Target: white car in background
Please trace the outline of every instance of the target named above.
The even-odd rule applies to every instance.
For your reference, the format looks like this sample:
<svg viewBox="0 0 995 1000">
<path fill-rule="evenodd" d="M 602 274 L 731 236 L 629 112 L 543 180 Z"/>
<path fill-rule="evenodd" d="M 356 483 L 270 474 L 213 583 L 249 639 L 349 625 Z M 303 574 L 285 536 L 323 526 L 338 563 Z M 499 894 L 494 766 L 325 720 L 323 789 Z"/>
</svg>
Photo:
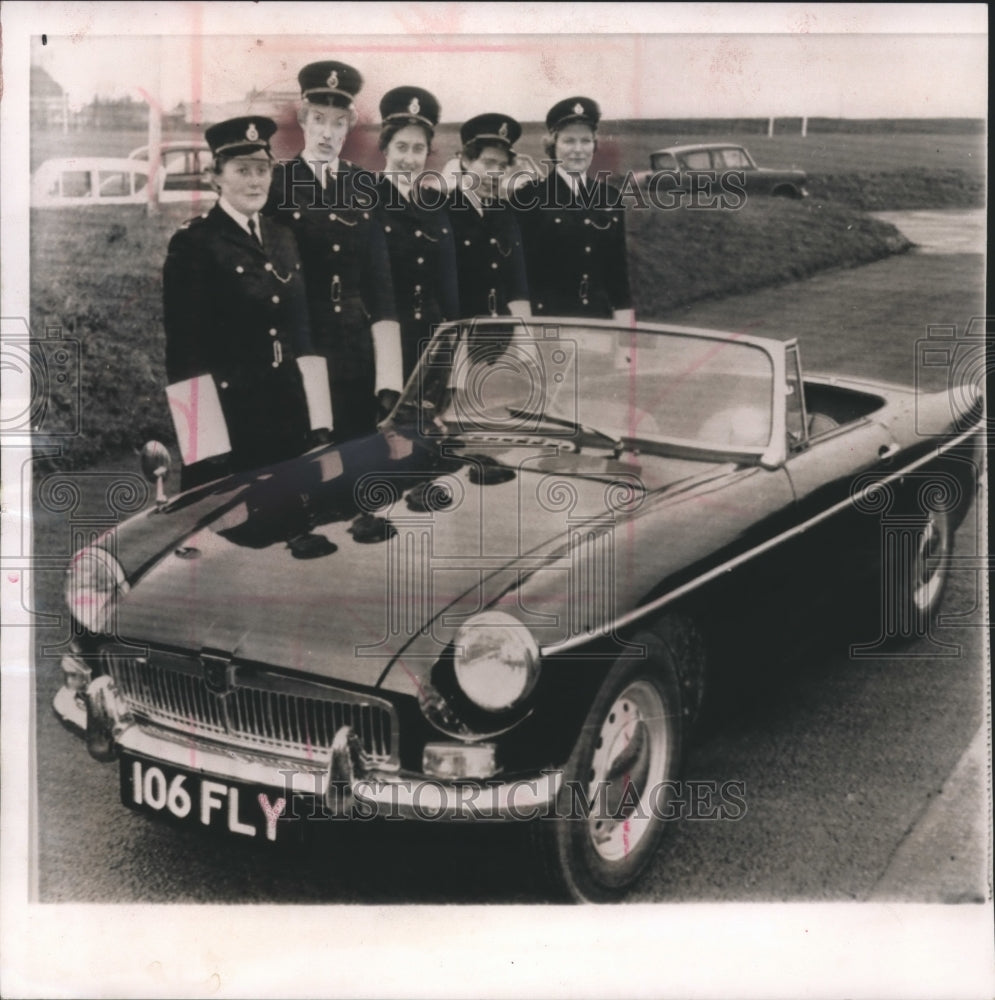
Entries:
<svg viewBox="0 0 995 1000">
<path fill-rule="evenodd" d="M 33 175 L 31 187 L 31 206 L 35 208 L 53 208 L 100 205 L 145 204 L 148 200 L 149 165 L 146 145 L 135 150 L 126 158 L 110 157 L 78 157 L 45 160 Z M 217 196 L 207 177 L 206 168 L 210 162 L 210 149 L 203 143 L 185 141 L 165 143 L 162 147 L 159 177 L 159 199 L 160 203 L 213 201 Z"/>
</svg>

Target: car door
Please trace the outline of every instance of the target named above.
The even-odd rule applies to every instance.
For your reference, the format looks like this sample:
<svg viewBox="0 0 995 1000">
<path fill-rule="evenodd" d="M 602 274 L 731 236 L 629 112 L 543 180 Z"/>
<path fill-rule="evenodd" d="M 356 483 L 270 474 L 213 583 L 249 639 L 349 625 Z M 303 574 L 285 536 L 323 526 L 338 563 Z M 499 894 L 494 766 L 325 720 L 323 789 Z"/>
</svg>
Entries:
<svg viewBox="0 0 995 1000">
<path fill-rule="evenodd" d="M 872 488 L 879 472 L 885 477 L 898 458 L 899 448 L 888 429 L 870 413 L 842 425 L 808 410 L 804 396 L 800 355 L 796 344 L 787 346 L 788 453 L 786 469 L 795 494 L 795 538 L 791 550 L 796 582 L 802 574 L 814 582 L 804 589 L 808 599 L 800 613 L 816 618 L 840 609 L 839 599 L 861 600 L 866 595 L 860 585 L 878 580 L 883 537 L 880 510 L 881 495 Z"/>
<path fill-rule="evenodd" d="M 731 146 L 713 151 L 714 165 L 720 176 L 724 173 L 735 172 L 743 181 L 743 185 L 748 193 L 762 193 L 763 189 L 762 183 L 758 186 L 759 178 L 747 152 L 740 146 Z"/>
</svg>

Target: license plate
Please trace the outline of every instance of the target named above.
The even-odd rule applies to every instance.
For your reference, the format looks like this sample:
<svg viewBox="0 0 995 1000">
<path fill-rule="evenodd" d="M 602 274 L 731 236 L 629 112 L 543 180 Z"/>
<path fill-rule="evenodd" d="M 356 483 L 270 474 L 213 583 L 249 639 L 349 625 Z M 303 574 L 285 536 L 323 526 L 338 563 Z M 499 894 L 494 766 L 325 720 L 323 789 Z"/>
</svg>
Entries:
<svg viewBox="0 0 995 1000">
<path fill-rule="evenodd" d="M 131 757 L 125 756 L 120 761 L 121 796 L 123 804 L 136 810 L 211 830 L 264 842 L 276 842 L 279 831 L 283 840 L 288 824 L 278 822 L 282 818 L 288 818 L 287 797 L 271 789 L 230 782 Z"/>
</svg>

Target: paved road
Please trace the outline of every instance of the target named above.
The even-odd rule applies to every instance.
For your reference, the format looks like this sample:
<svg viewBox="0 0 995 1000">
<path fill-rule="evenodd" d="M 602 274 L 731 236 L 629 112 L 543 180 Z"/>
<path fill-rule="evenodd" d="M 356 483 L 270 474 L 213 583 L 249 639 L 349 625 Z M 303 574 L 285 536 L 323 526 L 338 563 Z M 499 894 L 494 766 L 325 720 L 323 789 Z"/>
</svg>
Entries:
<svg viewBox="0 0 995 1000">
<path fill-rule="evenodd" d="M 984 208 L 956 210 L 927 210 L 874 212 L 869 214 L 893 225 L 915 244 L 918 252 L 936 254 L 984 253 L 987 245 L 987 213 Z"/>
<path fill-rule="evenodd" d="M 896 658 L 852 660 L 846 644 L 874 637 L 852 634 L 851 623 L 841 622 L 827 640 L 762 674 L 701 738 L 689 755 L 686 777 L 745 782 L 747 811 L 740 821 L 675 822 L 634 901 L 832 901 L 897 899 L 929 902 L 983 899 L 984 836 L 974 830 L 986 805 L 984 769 L 976 765 L 979 730 L 984 722 L 984 664 L 977 574 L 955 573 L 944 610 L 955 622 L 936 637 L 961 648 L 953 656 L 940 656 L 929 641 L 908 647 Z M 321 848 L 270 853 L 157 824 L 119 806 L 115 768 L 91 762 L 81 744 L 58 725 L 47 707 L 57 682 L 57 662 L 42 659 L 37 671 L 38 893 L 41 901 L 194 902 L 531 902 L 543 899 L 520 869 L 518 833 L 501 829 L 358 825 L 337 828 Z M 882 289 L 922 284 L 921 257 L 910 255 L 854 271 L 821 276 L 800 285 L 682 311 L 681 321 L 729 327 L 739 318 L 762 317 L 766 331 L 786 335 L 803 330 L 806 357 L 855 356 L 868 341 L 899 338 L 910 352 L 921 332 L 898 307 L 881 308 Z M 959 284 L 962 321 L 974 311 L 976 258 L 945 256 L 949 269 L 930 270 L 932 283 Z M 971 515 L 957 541 L 957 554 L 978 553 L 977 520 Z M 59 572 L 38 574 L 43 600 L 57 601 Z M 870 375 L 886 363 L 875 350 L 857 358 Z M 946 801 L 956 799 L 956 815 L 975 819 L 952 830 Z M 763 666 L 762 650 L 744 668 Z"/>
</svg>

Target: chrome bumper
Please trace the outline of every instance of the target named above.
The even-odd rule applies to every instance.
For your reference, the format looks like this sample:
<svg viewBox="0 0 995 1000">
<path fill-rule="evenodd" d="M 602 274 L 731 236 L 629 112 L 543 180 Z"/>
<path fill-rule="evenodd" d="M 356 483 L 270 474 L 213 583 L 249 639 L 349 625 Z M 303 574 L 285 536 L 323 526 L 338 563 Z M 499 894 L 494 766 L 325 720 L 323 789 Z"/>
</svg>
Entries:
<svg viewBox="0 0 995 1000">
<path fill-rule="evenodd" d="M 338 817 L 437 820 L 524 820 L 538 818 L 553 806 L 560 787 L 562 772 L 550 771 L 512 781 L 484 780 L 444 780 L 416 773 L 389 771 L 365 753 L 358 738 L 349 725 L 336 731 L 329 757 L 308 762 L 252 755 L 158 730 L 151 731 L 116 712 L 115 698 L 104 677 L 91 682 L 82 698 L 64 685 L 53 699 L 53 709 L 65 724 L 85 737 L 90 755 L 101 762 L 115 759 L 122 752 L 214 778 L 273 789 L 277 792 L 322 799 L 327 814 Z"/>
</svg>

